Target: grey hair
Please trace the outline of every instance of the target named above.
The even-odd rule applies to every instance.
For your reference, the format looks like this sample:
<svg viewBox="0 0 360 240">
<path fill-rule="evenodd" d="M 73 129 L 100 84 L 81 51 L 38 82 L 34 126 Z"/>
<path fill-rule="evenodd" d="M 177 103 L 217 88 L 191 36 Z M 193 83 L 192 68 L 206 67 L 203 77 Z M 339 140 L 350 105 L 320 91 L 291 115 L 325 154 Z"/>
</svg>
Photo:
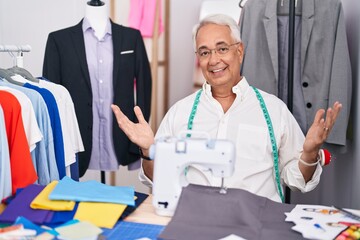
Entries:
<svg viewBox="0 0 360 240">
<path fill-rule="evenodd" d="M 193 36 L 193 46 L 195 51 L 197 50 L 196 47 L 196 39 L 198 32 L 200 28 L 208 24 L 214 24 L 226 26 L 230 27 L 231 35 L 236 42 L 241 42 L 240 31 L 239 27 L 235 20 L 231 17 L 227 15 L 223 14 L 214 14 L 212 15 L 208 15 L 197 24 L 193 27 L 193 32 L 192 30 Z"/>
</svg>

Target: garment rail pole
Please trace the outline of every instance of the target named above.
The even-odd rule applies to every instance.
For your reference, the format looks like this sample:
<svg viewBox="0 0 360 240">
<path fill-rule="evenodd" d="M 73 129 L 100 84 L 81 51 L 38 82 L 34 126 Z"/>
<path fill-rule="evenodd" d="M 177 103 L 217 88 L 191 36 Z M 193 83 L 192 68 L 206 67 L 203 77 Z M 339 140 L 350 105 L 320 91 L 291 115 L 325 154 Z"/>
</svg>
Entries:
<svg viewBox="0 0 360 240">
<path fill-rule="evenodd" d="M 292 113 L 293 109 L 293 88 L 294 66 L 294 44 L 295 38 L 294 40 L 295 19 L 295 0 L 289 0 L 289 38 L 288 65 L 288 91 L 287 104 L 288 108 Z M 289 187 L 286 187 L 285 192 L 285 203 L 290 203 L 290 198 L 291 192 Z"/>
<path fill-rule="evenodd" d="M 26 52 L 30 52 L 31 50 L 31 46 L 29 45 L 22 45 L 18 46 L 14 45 L 0 45 L 0 52 L 7 52 L 12 56 L 13 60 L 13 65 L 19 67 L 23 68 L 23 53 Z M 17 54 L 15 57 L 14 53 L 18 53 Z"/>
<path fill-rule="evenodd" d="M 18 46 L 14 45 L 0 45 L 0 52 L 30 52 L 31 50 L 31 46 L 29 45 L 22 45 Z"/>
</svg>

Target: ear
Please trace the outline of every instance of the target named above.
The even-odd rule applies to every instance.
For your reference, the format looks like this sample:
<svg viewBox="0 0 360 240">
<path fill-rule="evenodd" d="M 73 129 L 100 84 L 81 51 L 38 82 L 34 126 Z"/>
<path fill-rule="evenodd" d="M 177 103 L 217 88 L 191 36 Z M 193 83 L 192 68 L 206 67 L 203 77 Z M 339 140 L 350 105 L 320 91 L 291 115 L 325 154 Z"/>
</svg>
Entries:
<svg viewBox="0 0 360 240">
<path fill-rule="evenodd" d="M 239 55 L 241 63 L 242 63 L 243 59 L 244 51 L 244 47 L 242 42 L 241 41 L 238 45 L 237 52 Z"/>
</svg>

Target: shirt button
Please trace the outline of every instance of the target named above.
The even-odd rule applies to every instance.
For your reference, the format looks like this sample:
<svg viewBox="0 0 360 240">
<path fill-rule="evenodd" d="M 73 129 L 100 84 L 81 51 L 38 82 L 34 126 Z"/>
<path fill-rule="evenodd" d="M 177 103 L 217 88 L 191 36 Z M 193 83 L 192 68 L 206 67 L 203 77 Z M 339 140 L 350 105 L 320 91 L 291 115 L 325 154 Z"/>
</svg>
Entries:
<svg viewBox="0 0 360 240">
<path fill-rule="evenodd" d="M 304 88 L 308 87 L 309 83 L 308 85 L 308 82 L 303 82 L 302 85 Z"/>
<path fill-rule="evenodd" d="M 312 106 L 312 104 L 311 103 L 307 103 L 306 106 L 307 108 L 311 108 Z"/>
<path fill-rule="evenodd" d="M 103 83 L 103 80 L 100 79 L 99 82 L 102 83 Z"/>
<path fill-rule="evenodd" d="M 99 63 L 103 63 L 103 60 L 101 59 L 100 58 Z"/>
</svg>

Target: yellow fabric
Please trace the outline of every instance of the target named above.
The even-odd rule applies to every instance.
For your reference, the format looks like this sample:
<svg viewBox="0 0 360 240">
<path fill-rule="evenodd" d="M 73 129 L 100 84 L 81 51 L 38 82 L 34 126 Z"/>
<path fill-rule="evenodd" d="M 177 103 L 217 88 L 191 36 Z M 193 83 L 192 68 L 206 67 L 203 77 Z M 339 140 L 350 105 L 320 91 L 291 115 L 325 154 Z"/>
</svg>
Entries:
<svg viewBox="0 0 360 240">
<path fill-rule="evenodd" d="M 30 207 L 34 209 L 40 209 L 58 211 L 70 211 L 74 209 L 75 203 L 74 201 L 51 200 L 48 197 L 58 183 L 58 181 L 53 181 L 45 187 L 36 197 L 31 203 Z"/>
<path fill-rule="evenodd" d="M 127 205 L 121 204 L 107 203 L 97 202 L 80 202 L 75 215 L 73 219 L 77 219 L 81 221 L 87 221 L 99 227 L 109 228 L 113 228 L 119 218 L 124 211 Z"/>
<path fill-rule="evenodd" d="M 6 207 L 5 204 L 0 203 L 0 214 L 4 211 Z"/>
</svg>

